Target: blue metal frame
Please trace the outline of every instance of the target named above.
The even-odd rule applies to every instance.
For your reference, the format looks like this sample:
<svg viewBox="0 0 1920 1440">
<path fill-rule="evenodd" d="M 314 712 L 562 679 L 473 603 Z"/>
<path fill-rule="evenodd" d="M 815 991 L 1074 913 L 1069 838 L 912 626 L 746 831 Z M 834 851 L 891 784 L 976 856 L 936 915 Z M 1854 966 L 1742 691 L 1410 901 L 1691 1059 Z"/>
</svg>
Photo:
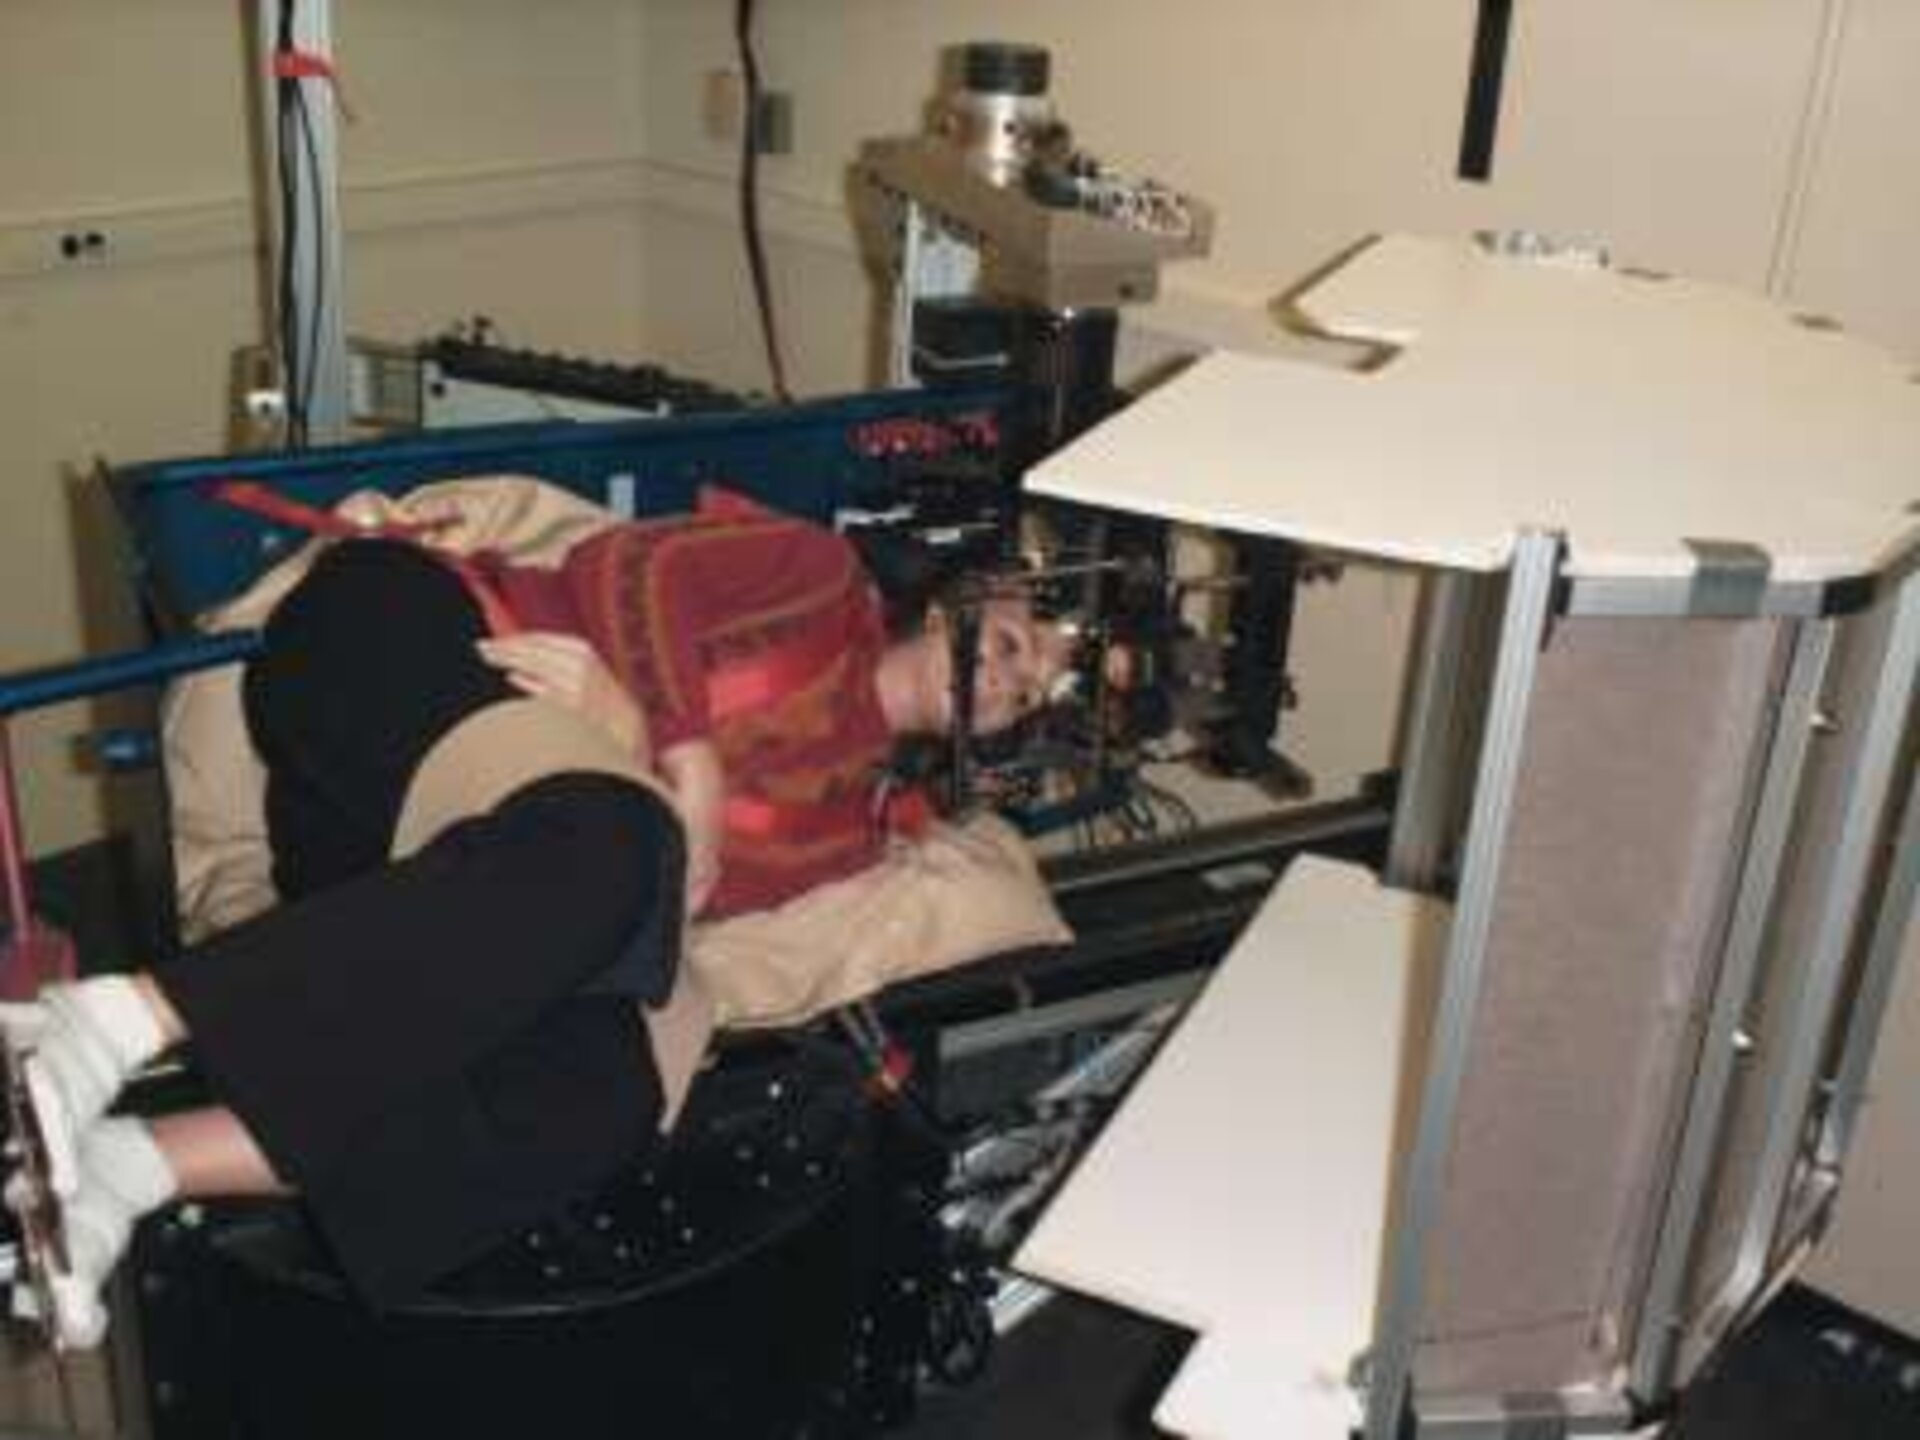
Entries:
<svg viewBox="0 0 1920 1440">
<path fill-rule="evenodd" d="M 0 717 L 143 685 L 164 683 L 183 675 L 244 659 L 260 647 L 257 632 L 245 631 L 165 643 L 148 649 L 65 665 L 46 667 L 0 678 Z"/>
<path fill-rule="evenodd" d="M 825 520 L 843 506 L 885 503 L 893 473 L 889 459 L 865 454 L 850 442 L 858 426 L 898 418 L 943 421 L 986 415 L 1003 424 L 1009 395 L 998 389 L 884 391 L 761 410 L 611 423 L 542 422 L 413 434 L 366 443 L 243 456 L 213 456 L 137 464 L 106 471 L 106 481 L 126 528 L 135 580 L 159 634 L 153 648 L 0 676 L 0 716 L 152 684 L 246 658 L 260 646 L 255 631 L 195 636 L 190 617 L 236 595 L 305 536 L 209 498 L 205 488 L 215 480 L 255 479 L 299 501 L 326 506 L 364 488 L 396 495 L 430 481 L 498 474 L 532 475 L 599 503 L 630 504 L 636 514 L 662 514 L 690 508 L 703 484 L 725 484 L 792 513 Z"/>
<path fill-rule="evenodd" d="M 954 420 L 973 415 L 1003 416 L 1008 394 L 995 390 L 881 392 L 762 410 L 607 423 L 541 422 L 424 433 L 369 443 L 263 455 L 205 457 L 130 466 L 113 471 L 108 480 L 133 544 L 139 582 L 165 629 L 234 596 L 304 536 L 206 498 L 203 487 L 226 478 L 252 478 L 302 502 L 328 507 L 359 489 L 398 494 L 430 481 L 498 474 L 535 476 L 598 503 L 620 506 L 630 495 L 636 514 L 662 514 L 691 508 L 702 485 L 725 484 L 790 512 L 824 520 L 841 506 L 883 503 L 891 471 L 886 461 L 862 453 L 850 443 L 853 430 L 867 423 L 898 419 Z"/>
</svg>

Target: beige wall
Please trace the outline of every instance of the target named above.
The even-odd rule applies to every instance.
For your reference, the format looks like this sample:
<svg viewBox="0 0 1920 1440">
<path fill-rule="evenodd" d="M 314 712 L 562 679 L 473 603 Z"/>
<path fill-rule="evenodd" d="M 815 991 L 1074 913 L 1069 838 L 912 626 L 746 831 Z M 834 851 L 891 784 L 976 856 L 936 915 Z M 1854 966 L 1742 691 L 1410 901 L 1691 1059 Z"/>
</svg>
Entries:
<svg viewBox="0 0 1920 1440">
<path fill-rule="evenodd" d="M 1791 291 L 1810 307 L 1841 317 L 1853 328 L 1910 357 L 1920 357 L 1920 281 L 1913 264 L 1920 247 L 1920 105 L 1920 9 L 1906 0 L 1849 0 L 1836 45 L 1836 60 L 1817 160 L 1809 175 L 1803 223 L 1791 237 Z"/>
<path fill-rule="evenodd" d="M 228 353 L 260 337 L 248 164 L 254 120 L 246 105 L 245 6 L 226 0 L 10 0 L 0 8 L 0 588 L 0 673 L 125 643 L 127 627 L 96 525 L 77 517 L 73 476 L 97 454 L 121 461 L 212 451 L 224 443 Z M 639 353 L 643 272 L 637 160 L 645 140 L 639 17 L 634 0 L 577 0 L 537 7 L 510 0 L 406 0 L 406 4 L 336 5 L 336 41 L 356 122 L 343 132 L 349 328 L 355 332 L 408 340 L 484 311 L 512 341 L 610 356 Z M 87 719 L 81 706 L 26 717 L 16 724 L 29 831 L 35 850 L 61 849 L 99 831 L 97 788 L 73 767 L 69 738 Z M 50 260 L 57 233 L 74 222 L 106 232 L 111 249 L 104 262 L 63 269 Z"/>
</svg>

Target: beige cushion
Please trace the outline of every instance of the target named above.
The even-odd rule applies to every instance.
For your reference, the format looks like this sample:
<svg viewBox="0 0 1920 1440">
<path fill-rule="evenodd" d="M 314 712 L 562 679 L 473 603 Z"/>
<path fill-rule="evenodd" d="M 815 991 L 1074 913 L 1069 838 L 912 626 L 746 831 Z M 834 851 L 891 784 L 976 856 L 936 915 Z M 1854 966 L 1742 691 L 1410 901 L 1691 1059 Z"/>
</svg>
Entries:
<svg viewBox="0 0 1920 1440">
<path fill-rule="evenodd" d="M 695 928 L 692 959 L 725 1027 L 766 1027 L 795 1023 L 893 984 L 1017 949 L 1065 944 L 1071 939 L 1022 837 L 998 817 L 980 814 L 961 826 L 936 824 L 921 841 L 896 845 L 880 863 L 848 879 L 817 887 L 777 908 Z"/>
<path fill-rule="evenodd" d="M 439 738 L 426 753 L 412 777 L 395 824 L 389 852 L 395 860 L 410 857 L 455 822 L 491 810 L 533 781 L 561 772 L 614 775 L 652 791 L 671 807 L 677 805 L 672 795 L 635 755 L 624 751 L 607 731 L 560 704 L 532 697 L 499 701 L 473 712 Z"/>
</svg>

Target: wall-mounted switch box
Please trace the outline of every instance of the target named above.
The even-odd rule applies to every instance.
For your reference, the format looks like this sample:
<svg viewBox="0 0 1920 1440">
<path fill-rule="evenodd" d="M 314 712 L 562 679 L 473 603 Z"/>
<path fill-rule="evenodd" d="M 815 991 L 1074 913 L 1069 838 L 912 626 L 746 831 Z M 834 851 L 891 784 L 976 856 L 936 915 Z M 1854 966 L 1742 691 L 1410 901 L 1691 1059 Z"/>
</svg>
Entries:
<svg viewBox="0 0 1920 1440">
<path fill-rule="evenodd" d="M 755 134 L 756 146 L 760 154 L 777 156 L 791 154 L 794 147 L 794 104 L 791 92 L 778 90 L 766 90 L 760 96 L 755 118 Z"/>
<path fill-rule="evenodd" d="M 709 139 L 728 142 L 737 141 L 740 133 L 745 86 L 743 77 L 738 70 L 721 68 L 707 72 L 702 93 L 703 129 Z"/>
</svg>

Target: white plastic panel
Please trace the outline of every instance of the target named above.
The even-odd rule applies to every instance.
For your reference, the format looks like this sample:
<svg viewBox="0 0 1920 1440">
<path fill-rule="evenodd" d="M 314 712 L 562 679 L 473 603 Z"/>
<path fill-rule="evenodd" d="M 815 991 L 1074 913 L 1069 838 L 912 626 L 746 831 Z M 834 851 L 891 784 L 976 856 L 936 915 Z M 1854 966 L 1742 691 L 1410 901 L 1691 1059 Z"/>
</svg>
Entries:
<svg viewBox="0 0 1920 1440">
<path fill-rule="evenodd" d="M 1203 1332 L 1155 1417 L 1163 1425 L 1190 1436 L 1344 1440 L 1359 1411 L 1347 1384 L 1349 1363 L 1370 1343 L 1402 1101 L 1404 1054 L 1424 1031 L 1420 1001 L 1445 941 L 1446 906 L 1381 886 L 1359 866 L 1307 856 L 1295 862 L 1021 1250 L 1018 1269 Z"/>
<path fill-rule="evenodd" d="M 1140 513 L 1281 536 L 1352 553 L 1469 570 L 1501 568 L 1521 527 L 1558 528 L 1570 537 L 1569 575 L 1669 579 L 1695 570 L 1687 539 L 1746 542 L 1768 551 L 1777 580 L 1821 581 L 1870 573 L 1889 557 L 1913 522 L 1907 508 L 1920 494 L 1920 384 L 1886 353 L 1844 334 L 1809 327 L 1771 304 L 1719 286 L 1487 255 L 1472 243 L 1396 237 L 1369 246 L 1296 302 L 1317 328 L 1403 347 L 1381 367 L 1353 372 L 1289 359 L 1217 353 L 1045 461 L 1029 478 L 1034 492 Z"/>
</svg>

